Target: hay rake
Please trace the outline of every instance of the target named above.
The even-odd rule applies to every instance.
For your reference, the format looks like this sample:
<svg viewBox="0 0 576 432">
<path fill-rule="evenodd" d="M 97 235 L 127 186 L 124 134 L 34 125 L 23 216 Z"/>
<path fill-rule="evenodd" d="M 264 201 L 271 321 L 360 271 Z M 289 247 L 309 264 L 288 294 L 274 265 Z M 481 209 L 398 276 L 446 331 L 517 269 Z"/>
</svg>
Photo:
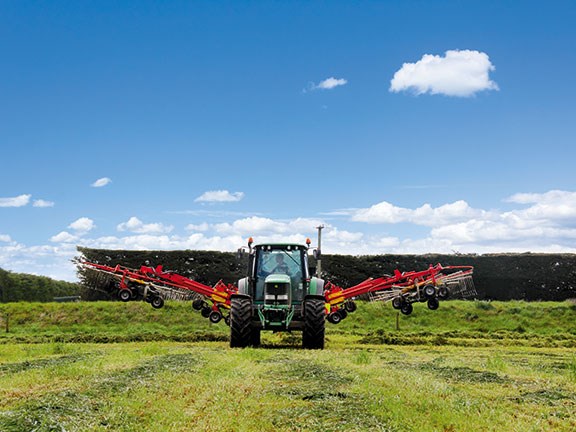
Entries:
<svg viewBox="0 0 576 432">
<path fill-rule="evenodd" d="M 420 271 L 401 272 L 397 270 L 391 275 L 368 279 L 351 287 L 343 288 L 329 282 L 324 282 L 307 274 L 299 283 L 316 287 L 315 295 L 323 300 L 327 322 L 336 324 L 347 317 L 348 313 L 356 311 L 355 298 L 366 295 L 370 301 L 391 302 L 393 307 L 408 315 L 413 312 L 413 302 L 426 302 L 429 310 L 438 309 L 440 301 L 449 298 L 471 298 L 477 296 L 472 277 L 473 266 L 444 266 L 437 264 Z M 218 323 L 222 318 L 230 325 L 231 300 L 235 296 L 242 295 L 252 277 L 241 279 L 238 286 L 219 281 L 212 287 L 170 271 L 164 271 L 161 265 L 156 267 L 142 266 L 138 269 L 133 269 L 119 265 L 113 267 L 81 260 L 80 265 L 88 270 L 85 274 L 85 284 L 90 288 L 113 295 L 122 301 L 139 300 L 147 301 L 155 308 L 162 308 L 165 299 L 184 301 L 192 301 L 192 306 L 213 323 Z M 277 303 L 280 298 L 277 294 L 265 296 L 264 308 L 266 299 L 274 297 Z M 259 319 L 266 325 L 266 316 L 259 312 Z M 288 299 L 294 294 L 283 296 Z M 290 283 L 290 277 L 286 281 Z"/>
</svg>

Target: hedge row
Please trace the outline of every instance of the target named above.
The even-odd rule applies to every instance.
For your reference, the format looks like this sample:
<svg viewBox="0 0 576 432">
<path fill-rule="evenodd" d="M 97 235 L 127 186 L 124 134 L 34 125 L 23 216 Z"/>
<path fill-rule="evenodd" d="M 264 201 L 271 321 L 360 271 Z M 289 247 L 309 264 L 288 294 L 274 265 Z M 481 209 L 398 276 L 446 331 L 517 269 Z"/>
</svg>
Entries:
<svg viewBox="0 0 576 432">
<path fill-rule="evenodd" d="M 453 265 L 474 265 L 474 281 L 479 299 L 506 300 L 550 300 L 559 301 L 576 297 L 576 254 L 542 254 L 526 253 L 521 254 L 452 255 L 431 254 L 427 255 L 389 255 L 367 256 L 323 255 L 322 264 L 322 277 L 344 287 L 351 286 L 369 278 L 393 273 L 395 269 L 402 271 L 422 270 L 430 265 L 440 263 L 444 266 Z M 137 269 L 147 260 L 153 265 L 163 264 L 164 269 L 169 269 L 208 285 L 213 285 L 220 279 L 227 283 L 233 283 L 246 274 L 246 256 L 239 261 L 234 253 L 189 250 L 179 251 L 132 251 L 79 248 L 79 258 L 112 266 L 119 264 Z M 85 270 L 79 268 L 80 281 L 86 280 Z"/>
</svg>

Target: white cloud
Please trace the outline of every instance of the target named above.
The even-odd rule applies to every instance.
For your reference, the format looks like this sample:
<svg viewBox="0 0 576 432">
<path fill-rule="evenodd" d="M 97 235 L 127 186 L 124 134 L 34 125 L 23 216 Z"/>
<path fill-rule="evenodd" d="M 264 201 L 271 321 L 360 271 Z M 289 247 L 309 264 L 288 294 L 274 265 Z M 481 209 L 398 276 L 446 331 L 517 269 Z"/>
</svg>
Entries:
<svg viewBox="0 0 576 432">
<path fill-rule="evenodd" d="M 417 63 L 404 63 L 401 69 L 396 72 L 391 82 L 390 91 L 394 92 L 407 91 L 412 91 L 417 94 L 440 94 L 459 97 L 469 97 L 480 91 L 489 90 L 498 90 L 498 86 L 494 81 L 490 80 L 489 73 L 495 69 L 486 53 L 470 50 L 448 50 L 443 57 L 437 55 L 425 54 Z"/>
<path fill-rule="evenodd" d="M 85 217 L 82 217 L 71 223 L 68 227 L 78 232 L 79 233 L 86 233 L 90 231 L 95 228 L 95 225 L 93 220 L 89 218 Z"/>
<path fill-rule="evenodd" d="M 50 241 L 57 243 L 70 243 L 75 242 L 80 238 L 76 235 L 74 235 L 69 233 L 65 231 L 63 231 L 58 234 L 51 237 Z"/>
<path fill-rule="evenodd" d="M 54 207 L 55 203 L 51 201 L 48 201 L 40 199 L 34 201 L 33 204 L 34 207 L 46 208 L 47 207 Z"/>
<path fill-rule="evenodd" d="M 81 218 L 71 224 L 69 230 L 60 232 L 51 238 L 51 244 L 28 246 L 17 243 L 5 234 L 0 234 L 0 267 L 11 270 L 46 275 L 68 280 L 75 279 L 75 271 L 68 261 L 76 255 L 75 244 L 96 248 L 138 250 L 208 250 L 233 251 L 246 244 L 248 236 L 253 236 L 256 243 L 277 242 L 304 243 L 307 236 L 316 241 L 316 226 L 324 224 L 322 243 L 324 253 L 359 255 L 398 253 L 420 254 L 427 253 L 451 253 L 455 251 L 463 253 L 532 252 L 576 252 L 576 192 L 562 191 L 550 191 L 543 193 L 525 193 L 512 195 L 505 200 L 509 203 L 505 211 L 496 209 L 475 209 L 462 200 L 433 207 L 427 204 L 406 208 L 385 201 L 364 209 L 347 209 L 336 212 L 339 216 L 328 220 L 303 217 L 283 220 L 258 216 L 230 218 L 224 223 L 209 223 L 211 218 L 206 216 L 197 223 L 188 225 L 186 234 L 172 234 L 172 228 L 161 224 L 146 224 L 134 217 L 121 224 L 125 232 L 116 236 L 92 237 L 86 234 L 95 226 L 89 218 Z"/>
<path fill-rule="evenodd" d="M 91 184 L 92 187 L 100 188 L 98 187 L 103 187 L 107 185 L 113 181 L 111 179 L 107 177 L 97 179 L 94 183 Z"/>
<path fill-rule="evenodd" d="M 186 226 L 186 230 L 189 231 L 193 231 L 204 232 L 209 230 L 210 229 L 210 225 L 208 223 L 204 222 L 205 223 L 197 224 L 189 224 Z"/>
<path fill-rule="evenodd" d="M 136 217 L 132 217 L 126 222 L 122 223 L 117 226 L 117 231 L 128 231 L 136 233 L 145 234 L 164 233 L 168 233 L 173 230 L 173 226 L 168 226 L 161 223 L 153 223 L 145 224 L 140 220 Z"/>
<path fill-rule="evenodd" d="M 332 89 L 336 87 L 346 85 L 348 81 L 346 79 L 340 78 L 339 79 L 332 77 L 331 77 L 322 81 L 318 84 L 311 83 L 309 88 L 311 89 L 309 90 L 327 90 Z"/>
<path fill-rule="evenodd" d="M 431 238 L 444 238 L 467 245 L 499 245 L 504 249 L 505 243 L 510 244 L 514 243 L 530 250 L 536 247 L 540 250 L 548 245 L 555 244 L 568 248 L 573 247 L 576 236 L 576 192 L 560 191 L 554 190 L 542 194 L 530 193 L 516 194 L 506 199 L 507 202 L 531 205 L 526 208 L 502 212 L 494 212 L 486 213 L 484 218 L 473 217 L 469 220 L 454 224 L 450 224 L 434 228 L 431 232 Z"/>
<path fill-rule="evenodd" d="M 384 201 L 367 208 L 361 209 L 351 210 L 351 220 L 359 222 L 376 223 L 386 223 L 393 224 L 407 222 L 425 226 L 435 226 L 457 221 L 464 220 L 483 215 L 484 211 L 471 208 L 465 201 L 460 200 L 455 202 L 447 204 L 434 208 L 429 204 L 425 204 L 415 209 L 410 209 L 396 206 L 388 202 Z"/>
<path fill-rule="evenodd" d="M 16 197 L 2 198 L 0 198 L 0 207 L 20 207 L 28 205 L 29 201 L 30 201 L 31 195 L 29 194 L 23 194 Z"/>
<path fill-rule="evenodd" d="M 262 233 L 271 234 L 289 234 L 297 232 L 306 232 L 315 229 L 313 228 L 325 222 L 317 219 L 301 218 L 285 221 L 255 216 L 235 220 L 231 223 L 212 224 L 212 229 L 219 234 L 224 234 L 237 233 L 243 235 L 250 235 Z"/>
<path fill-rule="evenodd" d="M 226 190 L 217 190 L 215 191 L 208 191 L 204 193 L 200 196 L 195 199 L 195 202 L 236 202 L 242 200 L 244 196 L 244 192 L 236 192 L 232 193 Z"/>
<path fill-rule="evenodd" d="M 521 216 L 526 219 L 538 220 L 547 219 L 545 220 L 576 219 L 576 192 L 563 191 L 557 190 L 553 190 L 542 194 L 532 193 L 523 193 L 515 194 L 504 201 L 520 204 L 532 204 L 534 205 L 522 211 L 513 213 Z"/>
</svg>

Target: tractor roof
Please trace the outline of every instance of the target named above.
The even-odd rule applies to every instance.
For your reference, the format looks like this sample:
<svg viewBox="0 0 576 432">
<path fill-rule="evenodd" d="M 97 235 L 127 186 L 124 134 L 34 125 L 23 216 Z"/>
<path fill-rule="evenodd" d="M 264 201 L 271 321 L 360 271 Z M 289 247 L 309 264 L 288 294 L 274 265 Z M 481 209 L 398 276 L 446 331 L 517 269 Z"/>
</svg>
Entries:
<svg viewBox="0 0 576 432">
<path fill-rule="evenodd" d="M 268 243 L 260 243 L 253 246 L 256 248 L 264 246 L 270 246 L 276 249 L 281 248 L 288 247 L 286 246 L 296 247 L 300 247 L 307 248 L 307 246 L 303 244 L 299 243 L 290 242 L 288 243 L 275 242 L 272 242 Z"/>
</svg>

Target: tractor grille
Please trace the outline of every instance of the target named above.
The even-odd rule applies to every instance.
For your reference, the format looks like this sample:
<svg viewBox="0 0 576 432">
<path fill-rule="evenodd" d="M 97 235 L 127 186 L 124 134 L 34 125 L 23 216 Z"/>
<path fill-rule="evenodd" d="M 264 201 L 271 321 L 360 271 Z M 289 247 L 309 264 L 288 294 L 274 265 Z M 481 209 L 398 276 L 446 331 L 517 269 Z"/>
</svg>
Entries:
<svg viewBox="0 0 576 432">
<path fill-rule="evenodd" d="M 267 283 L 265 288 L 265 292 L 264 299 L 265 304 L 282 305 L 289 305 L 289 294 L 290 284 L 286 283 Z"/>
</svg>

